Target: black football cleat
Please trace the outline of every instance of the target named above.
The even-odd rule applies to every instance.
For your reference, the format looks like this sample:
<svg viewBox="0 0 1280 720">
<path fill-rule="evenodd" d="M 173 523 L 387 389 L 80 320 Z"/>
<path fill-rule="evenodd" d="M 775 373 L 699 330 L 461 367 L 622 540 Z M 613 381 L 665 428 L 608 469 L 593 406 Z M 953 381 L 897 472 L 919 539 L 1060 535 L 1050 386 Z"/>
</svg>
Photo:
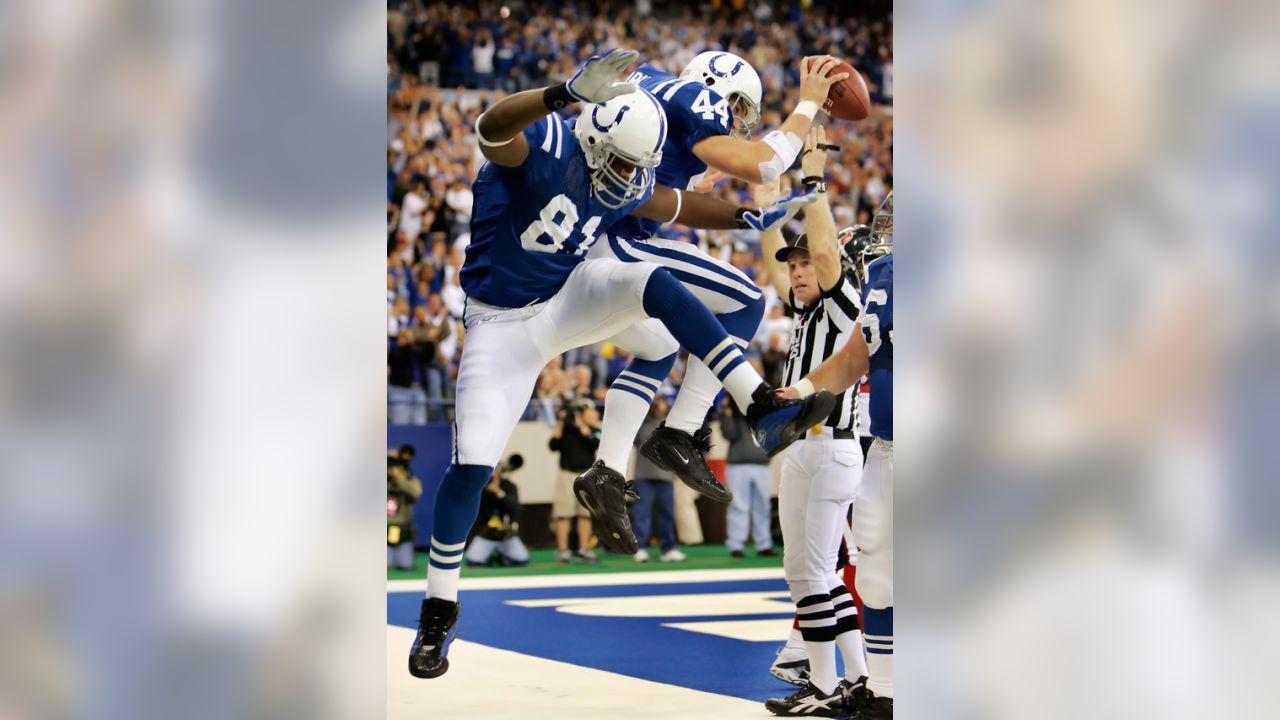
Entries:
<svg viewBox="0 0 1280 720">
<path fill-rule="evenodd" d="M 590 469 L 577 477 L 574 482 L 575 496 L 591 516 L 595 533 L 601 544 L 612 552 L 634 556 L 639 549 L 632 530 L 628 514 L 626 501 L 628 497 L 634 499 L 639 496 L 634 490 L 634 483 L 626 480 L 623 476 L 604 465 L 603 461 L 597 460 Z"/>
<path fill-rule="evenodd" d="M 705 455 L 710 448 L 711 427 L 705 426 L 692 435 L 686 432 L 668 427 L 664 423 L 659 425 L 640 448 L 640 453 L 662 469 L 672 472 L 689 487 L 713 501 L 726 504 L 732 502 L 733 494 L 714 474 L 706 464 Z"/>
<path fill-rule="evenodd" d="M 848 715 L 853 715 L 862 709 L 866 704 L 868 692 L 866 688 L 867 676 L 862 676 L 855 683 L 845 679 L 841 679 L 836 690 L 841 693 L 844 699 L 843 712 Z"/>
<path fill-rule="evenodd" d="M 885 697 L 878 697 L 869 691 L 867 691 L 865 705 L 856 715 L 852 716 L 851 720 L 892 720 L 893 714 L 893 698 Z"/>
<path fill-rule="evenodd" d="M 776 716 L 787 716 L 844 717 L 844 697 L 839 688 L 826 695 L 810 682 L 788 697 L 766 700 L 765 707 Z"/>
<path fill-rule="evenodd" d="M 802 400 L 792 400 L 779 397 L 768 384 L 762 383 L 754 392 L 746 416 L 756 441 L 769 457 L 775 456 L 794 442 L 806 431 L 826 420 L 836 405 L 837 398 L 828 391 L 822 390 Z"/>
<path fill-rule="evenodd" d="M 421 605 L 418 631 L 412 646 L 408 664 L 410 674 L 420 678 L 434 678 L 444 674 L 448 670 L 449 664 L 447 657 L 449 647 L 456 635 L 456 626 L 459 616 L 459 603 L 438 598 L 426 598 Z"/>
</svg>

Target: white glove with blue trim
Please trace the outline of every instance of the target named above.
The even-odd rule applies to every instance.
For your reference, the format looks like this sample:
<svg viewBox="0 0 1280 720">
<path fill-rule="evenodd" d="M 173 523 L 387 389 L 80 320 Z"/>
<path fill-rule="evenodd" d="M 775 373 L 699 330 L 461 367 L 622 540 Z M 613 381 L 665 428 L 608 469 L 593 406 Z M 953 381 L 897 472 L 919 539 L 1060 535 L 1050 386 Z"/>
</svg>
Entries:
<svg viewBox="0 0 1280 720">
<path fill-rule="evenodd" d="M 615 48 L 604 54 L 589 58 L 566 84 L 569 92 L 577 101 L 596 104 L 602 104 L 617 96 L 634 92 L 638 86 L 618 80 L 618 75 L 638 58 L 638 52 L 631 50 L 622 50 Z"/>
<path fill-rule="evenodd" d="M 804 190 L 793 194 L 774 203 L 763 209 L 741 211 L 740 220 L 744 228 L 767 232 L 777 229 L 797 214 L 800 209 L 818 200 L 816 190 Z"/>
</svg>

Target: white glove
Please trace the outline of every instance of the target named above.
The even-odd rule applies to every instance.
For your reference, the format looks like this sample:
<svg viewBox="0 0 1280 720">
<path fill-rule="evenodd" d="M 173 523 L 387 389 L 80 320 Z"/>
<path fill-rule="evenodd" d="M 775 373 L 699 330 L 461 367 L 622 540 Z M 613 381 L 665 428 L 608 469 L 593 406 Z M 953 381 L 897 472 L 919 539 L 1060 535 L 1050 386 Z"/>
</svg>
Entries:
<svg viewBox="0 0 1280 720">
<path fill-rule="evenodd" d="M 603 55 L 590 57 L 566 84 L 569 93 L 578 101 L 596 104 L 602 104 L 615 97 L 636 91 L 637 85 L 622 82 L 617 79 L 622 70 L 633 63 L 638 57 L 638 52 L 631 50 L 622 50 L 615 48 Z"/>
<path fill-rule="evenodd" d="M 767 232 L 777 229 L 797 214 L 799 210 L 817 200 L 817 194 L 815 190 L 805 190 L 782 199 L 763 209 L 747 211 L 742 217 L 746 224 L 752 229 Z"/>
</svg>

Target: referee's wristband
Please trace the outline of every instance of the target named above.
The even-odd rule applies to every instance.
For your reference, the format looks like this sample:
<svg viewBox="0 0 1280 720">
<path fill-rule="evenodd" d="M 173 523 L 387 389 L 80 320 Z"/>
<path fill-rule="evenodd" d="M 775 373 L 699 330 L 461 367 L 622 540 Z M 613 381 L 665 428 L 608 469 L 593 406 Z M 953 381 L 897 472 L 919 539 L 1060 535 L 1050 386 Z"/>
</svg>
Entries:
<svg viewBox="0 0 1280 720">
<path fill-rule="evenodd" d="M 801 399 L 811 396 L 816 392 L 814 385 L 808 378 L 803 378 L 792 386 L 798 393 Z"/>
</svg>

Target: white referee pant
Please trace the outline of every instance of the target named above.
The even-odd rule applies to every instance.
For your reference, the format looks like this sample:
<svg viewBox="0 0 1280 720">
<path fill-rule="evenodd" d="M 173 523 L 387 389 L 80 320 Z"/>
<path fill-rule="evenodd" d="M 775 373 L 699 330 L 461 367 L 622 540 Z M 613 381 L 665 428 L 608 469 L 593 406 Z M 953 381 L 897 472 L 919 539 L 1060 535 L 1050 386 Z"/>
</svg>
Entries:
<svg viewBox="0 0 1280 720">
<path fill-rule="evenodd" d="M 508 440 L 531 397 L 541 368 L 553 357 L 569 349 L 619 336 L 627 341 L 622 346 L 645 360 L 658 360 L 674 351 L 674 341 L 655 336 L 648 324 L 636 325 L 648 317 L 642 305 L 644 287 L 657 264 L 602 259 L 580 262 L 557 294 L 545 303 L 517 309 L 498 308 L 469 299 L 464 319 L 467 332 L 457 379 L 454 464 L 496 466 Z"/>
<path fill-rule="evenodd" d="M 836 571 L 838 552 L 849 507 L 857 495 L 862 473 L 862 451 L 857 439 L 836 439 L 825 426 L 820 433 L 809 432 L 809 436 L 793 444 L 784 455 L 779 492 L 779 514 L 784 540 L 784 572 L 793 601 L 797 603 L 809 596 L 825 596 L 844 583 Z M 859 582 L 863 571 L 861 559 L 859 565 Z"/>
<path fill-rule="evenodd" d="M 865 606 L 876 608 L 893 607 L 893 467 L 892 442 L 875 437 L 868 452 L 864 478 L 855 501 L 853 531 L 860 552 L 855 586 Z"/>
</svg>

